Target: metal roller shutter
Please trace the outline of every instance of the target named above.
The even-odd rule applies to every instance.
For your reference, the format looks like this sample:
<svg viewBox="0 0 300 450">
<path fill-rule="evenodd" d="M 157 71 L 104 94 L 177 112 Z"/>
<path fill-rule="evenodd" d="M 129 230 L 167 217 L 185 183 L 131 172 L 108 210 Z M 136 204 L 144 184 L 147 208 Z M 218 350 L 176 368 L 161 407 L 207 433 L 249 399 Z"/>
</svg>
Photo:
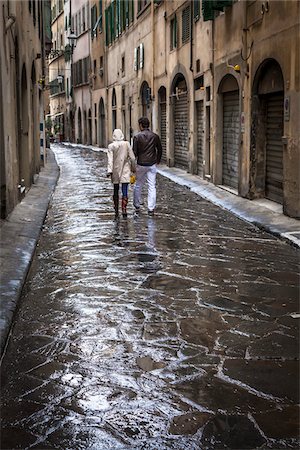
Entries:
<svg viewBox="0 0 300 450">
<path fill-rule="evenodd" d="M 188 128 L 189 130 L 188 121 L 188 100 L 187 93 L 181 95 L 175 100 L 174 117 L 174 158 L 175 166 L 186 169 L 188 168 Z"/>
<path fill-rule="evenodd" d="M 160 105 L 160 135 L 162 146 L 162 161 L 166 162 L 166 102 L 161 102 Z"/>
<path fill-rule="evenodd" d="M 267 120 L 266 121 L 266 197 L 279 203 L 283 203 L 283 147 L 282 143 L 283 129 L 283 104 L 284 100 L 283 93 L 278 93 L 267 96 L 266 101 Z"/>
<path fill-rule="evenodd" d="M 197 171 L 198 175 L 203 175 L 203 164 L 204 142 L 204 122 L 203 105 L 203 101 L 199 101 L 197 102 L 196 102 L 197 124 Z"/>
<path fill-rule="evenodd" d="M 223 160 L 222 164 L 223 174 L 223 184 L 238 189 L 238 173 L 239 151 L 240 120 L 239 107 L 239 91 L 233 91 L 231 92 L 227 92 L 223 94 Z"/>
</svg>

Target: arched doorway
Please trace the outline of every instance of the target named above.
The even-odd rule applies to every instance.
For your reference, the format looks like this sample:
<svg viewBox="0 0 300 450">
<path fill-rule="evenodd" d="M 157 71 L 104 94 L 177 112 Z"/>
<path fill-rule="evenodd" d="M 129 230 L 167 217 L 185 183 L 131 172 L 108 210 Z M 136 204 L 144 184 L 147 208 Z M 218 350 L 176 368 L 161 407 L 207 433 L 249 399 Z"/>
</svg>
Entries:
<svg viewBox="0 0 300 450">
<path fill-rule="evenodd" d="M 21 137 L 21 144 L 19 148 L 19 177 L 21 189 L 21 195 L 24 187 L 28 188 L 30 185 L 29 162 L 29 145 L 28 141 L 29 125 L 29 119 L 28 96 L 28 90 L 26 68 L 24 63 L 22 70 L 21 81 L 21 115 L 20 119 Z"/>
<path fill-rule="evenodd" d="M 70 124 L 70 142 L 75 142 L 75 137 L 74 122 L 74 118 L 73 111 L 70 111 L 69 117 L 70 119 L 69 118 Z"/>
<path fill-rule="evenodd" d="M 96 145 L 97 143 L 100 144 L 97 142 L 97 138 L 98 130 L 97 132 L 98 128 L 97 119 L 95 116 L 94 123 L 94 141 Z"/>
<path fill-rule="evenodd" d="M 113 89 L 112 96 L 112 133 L 117 127 L 117 105 L 116 94 L 115 89 Z"/>
<path fill-rule="evenodd" d="M 87 114 L 85 110 L 84 109 L 83 118 L 83 122 L 84 130 L 83 128 L 84 134 L 84 139 L 83 143 L 86 144 L 87 144 Z"/>
<path fill-rule="evenodd" d="M 172 84 L 173 104 L 174 137 L 174 162 L 175 166 L 188 170 L 188 139 L 189 131 L 188 108 L 188 92 L 186 80 L 183 74 L 179 73 L 175 77 Z"/>
<path fill-rule="evenodd" d="M 222 184 L 238 190 L 239 172 L 240 125 L 239 87 L 237 81 L 232 75 L 226 75 L 220 83 L 218 92 L 221 96 L 222 100 L 223 131 L 222 136 Z"/>
<path fill-rule="evenodd" d="M 74 116 L 72 111 L 70 109 L 69 116 L 69 124 L 70 128 L 69 131 L 70 138 L 70 142 L 74 142 L 75 141 L 74 134 Z"/>
<path fill-rule="evenodd" d="M 99 126 L 99 144 L 101 147 L 105 147 L 105 143 L 106 139 L 105 134 L 105 111 L 103 98 L 100 99 L 98 110 L 99 108 L 99 122 L 98 120 Z"/>
<path fill-rule="evenodd" d="M 88 145 L 91 145 L 92 143 L 92 118 L 91 109 L 89 109 L 88 112 L 88 132 L 87 141 Z"/>
<path fill-rule="evenodd" d="M 159 104 L 158 102 L 159 110 L 159 127 L 160 137 L 162 145 L 162 162 L 166 162 L 167 159 L 166 154 L 166 124 L 167 110 L 166 105 L 167 107 L 166 100 L 166 88 L 163 86 L 161 86 L 158 92 L 158 98 Z"/>
<path fill-rule="evenodd" d="M 141 115 L 148 118 L 150 122 L 150 127 L 151 125 L 151 90 L 148 83 L 144 80 L 143 82 L 140 89 L 141 109 Z"/>
<path fill-rule="evenodd" d="M 252 117 L 251 150 L 251 157 L 252 161 L 251 168 L 254 192 L 254 196 L 264 196 L 269 199 L 282 204 L 283 202 L 283 148 L 282 137 L 284 133 L 284 82 L 281 68 L 277 61 L 270 59 L 261 64 L 254 79 L 252 101 Z"/>
<path fill-rule="evenodd" d="M 77 143 L 82 143 L 82 117 L 81 110 L 79 107 L 78 112 L 77 122 L 78 126 Z"/>
</svg>

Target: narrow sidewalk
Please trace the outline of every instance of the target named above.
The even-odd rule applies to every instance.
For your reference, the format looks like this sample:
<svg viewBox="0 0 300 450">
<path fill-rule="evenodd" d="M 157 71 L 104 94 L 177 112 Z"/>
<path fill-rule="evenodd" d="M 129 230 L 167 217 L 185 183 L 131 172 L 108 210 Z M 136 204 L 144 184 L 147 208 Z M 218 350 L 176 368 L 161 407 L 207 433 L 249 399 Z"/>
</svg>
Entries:
<svg viewBox="0 0 300 450">
<path fill-rule="evenodd" d="M 14 209 L 10 215 L 3 221 L 0 231 L 0 267 L 1 273 L 0 300 L 1 314 L 0 323 L 1 355 L 5 346 L 19 298 L 26 279 L 47 212 L 49 204 L 59 176 L 59 169 L 53 152 L 48 150 L 47 153 L 47 160 L 40 172 L 36 183 L 32 185 L 25 197 Z"/>
</svg>

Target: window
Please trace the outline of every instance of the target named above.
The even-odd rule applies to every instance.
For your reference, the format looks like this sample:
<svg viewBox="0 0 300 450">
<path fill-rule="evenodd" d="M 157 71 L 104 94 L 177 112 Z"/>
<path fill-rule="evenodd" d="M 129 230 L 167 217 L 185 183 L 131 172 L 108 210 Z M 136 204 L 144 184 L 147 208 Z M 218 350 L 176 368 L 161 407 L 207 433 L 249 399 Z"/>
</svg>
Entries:
<svg viewBox="0 0 300 450">
<path fill-rule="evenodd" d="M 194 0 L 193 4 L 194 10 L 194 20 L 195 22 L 199 20 L 200 18 L 200 0 Z"/>
<path fill-rule="evenodd" d="M 170 26 L 170 50 L 172 50 L 176 48 L 177 46 L 177 19 L 176 14 L 172 20 L 171 19 Z"/>
<path fill-rule="evenodd" d="M 86 29 L 86 21 L 85 12 L 85 8 L 83 5 L 82 12 L 82 31 L 83 33 Z"/>
<path fill-rule="evenodd" d="M 138 0 L 138 8 L 137 13 L 139 14 L 149 2 L 149 0 Z"/>
<path fill-rule="evenodd" d="M 190 6 L 189 6 L 185 8 L 182 13 L 182 42 L 183 44 L 189 41 L 190 37 Z"/>
<path fill-rule="evenodd" d="M 100 56 L 99 72 L 100 77 L 103 77 L 104 72 L 103 67 L 103 56 Z"/>
<path fill-rule="evenodd" d="M 95 4 L 91 9 L 91 35 L 92 39 L 97 36 L 97 27 L 95 27 L 97 20 L 97 9 Z"/>
<path fill-rule="evenodd" d="M 102 32 L 103 28 L 103 0 L 99 0 L 99 31 Z M 122 3 L 123 5 L 123 2 Z"/>
<path fill-rule="evenodd" d="M 123 85 L 122 90 L 122 107 L 126 106 L 125 105 L 125 88 Z"/>
<path fill-rule="evenodd" d="M 134 70 L 136 71 L 143 68 L 144 66 L 144 45 L 142 42 L 139 46 L 134 49 Z"/>
<path fill-rule="evenodd" d="M 122 76 L 125 76 L 125 55 L 122 55 L 121 64 L 121 68 Z"/>
<path fill-rule="evenodd" d="M 82 32 L 82 24 L 81 15 L 81 11 L 79 11 L 78 16 L 78 23 L 79 21 L 78 29 L 80 35 Z"/>
<path fill-rule="evenodd" d="M 93 72 L 96 77 L 97 66 L 97 62 L 96 59 L 94 59 L 93 64 Z"/>
</svg>

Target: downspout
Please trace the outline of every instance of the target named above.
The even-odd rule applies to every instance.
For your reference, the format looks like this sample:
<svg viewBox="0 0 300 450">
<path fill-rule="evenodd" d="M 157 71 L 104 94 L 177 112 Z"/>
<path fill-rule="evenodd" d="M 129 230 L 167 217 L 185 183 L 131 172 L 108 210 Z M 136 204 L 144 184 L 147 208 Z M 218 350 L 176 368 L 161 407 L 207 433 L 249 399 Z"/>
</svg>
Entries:
<svg viewBox="0 0 300 450">
<path fill-rule="evenodd" d="M 214 58 L 215 60 L 215 21 L 216 20 L 212 19 L 211 36 L 211 46 L 212 50 L 211 59 L 211 84 L 212 88 L 211 97 L 213 99 L 211 111 L 211 129 L 214 130 L 210 142 L 214 144 L 209 148 L 211 149 L 210 156 L 210 163 L 209 161 L 211 180 L 215 184 L 215 176 L 216 154 L 216 142 L 215 127 L 214 125 L 217 112 L 217 100 L 215 94 L 215 79 L 214 75 L 215 63 Z M 210 129 L 209 132 L 210 134 Z"/>
<path fill-rule="evenodd" d="M 195 71 L 193 69 L 193 1 L 191 1 L 190 4 L 190 34 L 191 32 L 190 41 L 190 66 L 189 68 L 191 72 Z"/>
<path fill-rule="evenodd" d="M 153 101 L 155 97 L 154 92 L 154 78 L 155 58 L 155 32 L 154 27 L 155 29 L 154 18 L 154 0 L 152 0 L 151 3 L 151 10 L 152 30 L 152 78 L 151 82 L 152 90 L 151 94 L 152 114 L 152 128 L 154 128 L 154 121 L 155 115 L 154 113 L 155 109 L 155 105 Z M 156 128 L 156 123 L 155 125 L 155 130 Z"/>
<path fill-rule="evenodd" d="M 195 125 L 194 116 L 195 118 L 194 109 L 195 105 L 194 96 L 194 86 L 193 71 L 194 73 L 193 66 L 193 0 L 190 3 L 190 66 L 189 68 L 192 73 L 192 81 L 190 85 L 190 99 L 191 103 L 189 108 L 190 110 L 192 120 L 190 120 L 191 125 L 189 133 L 189 151 L 191 151 L 190 172 L 195 173 L 197 172 L 196 168 L 195 151 Z"/>
</svg>

